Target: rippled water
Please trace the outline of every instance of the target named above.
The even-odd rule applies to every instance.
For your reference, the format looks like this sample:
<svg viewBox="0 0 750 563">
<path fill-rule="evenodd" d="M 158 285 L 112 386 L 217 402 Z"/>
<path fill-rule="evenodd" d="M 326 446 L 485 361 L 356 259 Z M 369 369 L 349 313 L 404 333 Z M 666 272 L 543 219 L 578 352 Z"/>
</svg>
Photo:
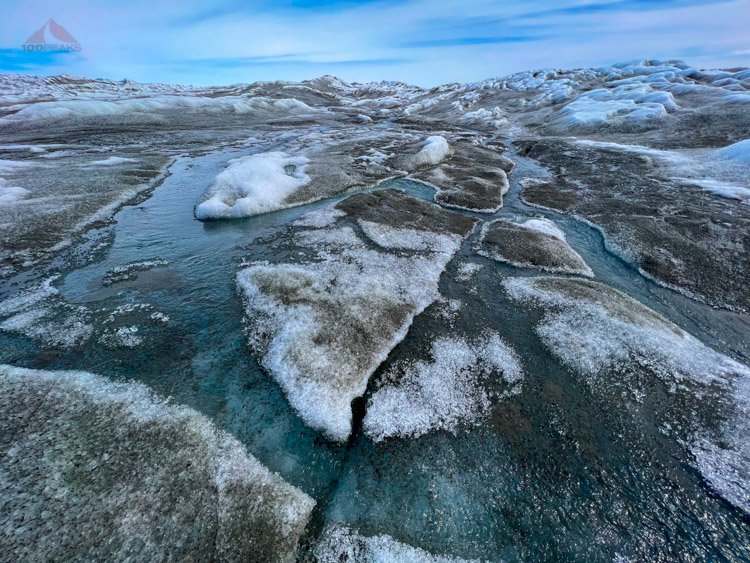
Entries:
<svg viewBox="0 0 750 563">
<path fill-rule="evenodd" d="M 329 201 L 243 220 L 200 223 L 191 214 L 200 194 L 235 153 L 226 152 L 176 161 L 167 180 L 143 203 L 119 211 L 115 224 L 87 235 L 88 241 L 110 241 L 88 265 L 67 268 L 57 286 L 67 302 L 85 305 L 101 319 L 124 304 L 150 304 L 149 311 L 131 313 L 135 325 L 157 310 L 170 318 L 168 324 L 143 328 L 145 343 L 134 349 L 111 349 L 95 342 L 75 351 L 45 349 L 23 337 L 0 333 L 0 362 L 52 369 L 83 369 L 111 377 L 138 380 L 201 411 L 242 440 L 263 463 L 316 498 L 318 506 L 308 534 L 310 541 L 325 522 L 340 521 L 367 534 L 383 533 L 435 552 L 496 560 L 502 558 L 611 560 L 615 554 L 643 559 L 676 558 L 687 560 L 748 558 L 749 518 L 714 494 L 688 462 L 682 446 L 660 430 L 665 421 L 681 421 L 680 409 L 707 410 L 699 415 L 709 421 L 711 408 L 671 395 L 660 380 L 640 381 L 637 391 L 647 395 L 636 415 L 630 408 L 633 390 L 616 383 L 598 388 L 581 380 L 548 353 L 533 329 L 542 313 L 510 301 L 500 285 L 505 276 L 533 274 L 473 255 L 476 234 L 468 240 L 441 280 L 442 295 L 466 302 L 452 323 L 441 321 L 436 304 L 415 320 L 409 335 L 374 377 L 369 392 L 390 363 L 422 356 L 435 336 L 475 333 L 489 327 L 499 332 L 520 354 L 527 374 L 521 395 L 498 402 L 485 422 L 455 435 L 438 431 L 413 440 L 391 439 L 376 445 L 358 431 L 348 445 L 334 445 L 303 425 L 276 384 L 247 349 L 242 332 L 242 308 L 233 280 L 243 261 L 270 257 L 266 239 L 302 214 Z M 598 230 L 556 213 L 527 207 L 520 199 L 518 179 L 543 173 L 529 161 L 514 155 L 518 166 L 501 216 L 542 215 L 555 220 L 598 277 L 670 318 L 707 344 L 746 363 L 750 357 L 746 318 L 702 305 L 644 279 L 632 266 L 606 251 Z M 158 258 L 169 263 L 139 274 L 136 280 L 102 286 L 106 271 L 130 262 Z M 473 283 L 455 281 L 457 265 L 468 260 L 484 266 Z M 400 179 L 386 183 L 431 200 L 431 188 Z M 76 264 L 76 250 L 67 257 Z"/>
</svg>

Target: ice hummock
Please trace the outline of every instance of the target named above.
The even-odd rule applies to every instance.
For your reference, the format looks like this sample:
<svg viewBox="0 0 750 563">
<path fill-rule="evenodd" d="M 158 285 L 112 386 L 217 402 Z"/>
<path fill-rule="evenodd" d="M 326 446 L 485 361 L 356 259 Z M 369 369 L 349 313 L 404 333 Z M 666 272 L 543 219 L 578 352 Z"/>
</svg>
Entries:
<svg viewBox="0 0 750 563">
<path fill-rule="evenodd" d="M 284 199 L 298 189 L 308 184 L 310 180 L 304 170 L 310 159 L 301 156 L 293 157 L 283 152 L 267 152 L 231 160 L 228 167 L 217 176 L 213 185 L 206 190 L 203 201 L 195 207 L 195 217 L 201 220 L 237 218 L 250 216 L 277 210 L 282 208 Z"/>
<path fill-rule="evenodd" d="M 450 153 L 450 146 L 447 140 L 442 136 L 435 135 L 427 137 L 423 143 L 421 148 L 413 158 L 412 161 L 414 167 L 418 168 L 426 166 L 433 166 L 438 164 L 444 160 Z"/>
<path fill-rule="evenodd" d="M 553 221 L 543 218 L 532 218 L 519 223 L 503 219 L 499 219 L 485 224 L 482 231 L 478 254 L 519 267 L 535 268 L 551 272 L 569 273 L 593 277 L 593 272 L 583 259 L 568 243 L 563 232 Z"/>
<path fill-rule="evenodd" d="M 746 165 L 750 165 L 750 138 L 733 144 L 723 148 L 717 151 L 717 155 L 722 159 L 736 163 Z"/>
</svg>

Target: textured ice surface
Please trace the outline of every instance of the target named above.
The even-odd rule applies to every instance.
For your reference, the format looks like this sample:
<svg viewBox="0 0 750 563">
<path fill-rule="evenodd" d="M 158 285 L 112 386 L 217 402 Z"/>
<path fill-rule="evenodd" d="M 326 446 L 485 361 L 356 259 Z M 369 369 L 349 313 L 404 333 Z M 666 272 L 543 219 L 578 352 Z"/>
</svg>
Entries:
<svg viewBox="0 0 750 563">
<path fill-rule="evenodd" d="M 750 513 L 750 450 L 746 435 L 750 427 L 750 406 L 748 402 L 750 386 L 750 369 L 726 356 L 712 350 L 693 337 L 659 315 L 631 298 L 607 286 L 592 281 L 568 278 L 510 278 L 504 282 L 505 288 L 514 299 L 539 303 L 548 310 L 536 330 L 550 350 L 565 363 L 585 376 L 594 385 L 608 374 L 636 368 L 654 373 L 673 388 L 688 381 L 703 386 L 712 385 L 724 389 L 729 399 L 724 406 L 729 416 L 717 431 L 699 430 L 689 445 L 697 467 L 712 486 L 730 502 Z"/>
<path fill-rule="evenodd" d="M 451 254 L 456 252 L 462 241 L 462 236 L 455 234 L 442 234 L 429 231 L 421 231 L 413 229 L 395 227 L 361 219 L 357 222 L 367 237 L 378 245 L 386 249 L 398 249 L 439 252 Z"/>
<path fill-rule="evenodd" d="M 81 306 L 68 304 L 62 301 L 57 290 L 51 285 L 55 278 L 49 278 L 37 286 L 27 290 L 17 296 L 0 302 L 0 317 L 6 317 L 0 324 L 0 331 L 14 332 L 42 342 L 49 346 L 72 348 L 88 340 L 92 334 L 93 329 L 87 309 Z"/>
<path fill-rule="evenodd" d="M 309 426 L 322 430 L 332 439 L 345 441 L 351 430 L 351 401 L 364 393 L 368 379 L 394 346 L 404 338 L 413 318 L 438 297 L 437 283 L 443 270 L 458 248 L 462 238 L 426 231 L 403 230 L 383 224 L 377 228 L 378 236 L 393 248 L 429 248 L 415 255 L 403 256 L 369 248 L 355 237 L 350 227 L 331 227 L 296 236 L 297 242 L 317 251 L 317 260 L 307 263 L 255 264 L 238 273 L 237 282 L 245 302 L 250 345 L 262 354 L 262 363 L 284 389 L 290 402 Z M 382 210 L 381 206 L 395 197 L 406 217 L 415 209 L 425 217 L 435 216 L 446 221 L 446 213 L 435 206 L 400 195 L 379 192 L 371 195 L 356 196 L 340 204 L 349 214 L 374 220 Z M 474 222 L 459 222 L 466 236 Z"/>
<path fill-rule="evenodd" d="M 514 299 L 539 303 L 549 309 L 544 320 L 536 330 L 551 350 L 567 364 L 586 375 L 595 378 L 605 370 L 619 367 L 634 362 L 671 381 L 690 379 L 701 383 L 724 382 L 739 374 L 747 373 L 747 368 L 725 356 L 714 351 L 660 315 L 624 294 L 608 286 L 593 281 L 571 278 L 542 277 L 538 278 L 510 278 L 504 282 L 505 288 Z"/>
<path fill-rule="evenodd" d="M 364 248 L 352 248 L 344 242 L 319 262 L 305 265 L 287 264 L 270 265 L 258 264 L 239 272 L 237 279 L 245 300 L 246 312 L 253 325 L 250 336 L 252 346 L 264 350 L 263 363 L 285 390 L 290 402 L 310 426 L 323 430 L 333 439 L 346 440 L 351 428 L 351 401 L 363 393 L 369 376 L 385 358 L 389 350 L 405 336 L 412 318 L 437 298 L 437 281 L 451 254 L 443 253 L 411 258 L 384 254 Z"/>
<path fill-rule="evenodd" d="M 450 147 L 446 139 L 441 136 L 429 136 L 424 142 L 420 150 L 413 158 L 413 166 L 417 168 L 439 164 L 442 161 L 450 154 Z"/>
<path fill-rule="evenodd" d="M 493 332 L 471 341 L 460 338 L 439 338 L 432 344 L 431 361 L 416 361 L 410 364 L 397 366 L 384 375 L 385 384 L 373 394 L 369 401 L 363 427 L 366 434 L 376 441 L 397 436 L 415 438 L 434 430 L 443 430 L 454 432 L 463 424 L 477 423 L 485 417 L 492 403 L 492 396 L 483 386 L 483 380 L 492 377 L 502 378 L 516 393 L 523 374 L 518 358 L 509 346 L 502 341 L 498 334 Z"/>
<path fill-rule="evenodd" d="M 583 259 L 567 242 L 564 234 L 555 223 L 547 219 L 540 218 L 527 220 L 522 223 L 499 219 L 486 224 L 483 228 L 478 253 L 484 256 L 520 267 L 529 267 L 554 272 L 573 273 L 593 277 L 593 273 Z"/>
<path fill-rule="evenodd" d="M 144 385 L 115 383 L 90 373 L 38 371 L 0 365 L 0 419 L 2 456 L 0 460 L 0 492 L 4 501 L 0 507 L 0 546 L 8 558 L 19 560 L 124 559 L 153 560 L 293 560 L 299 538 L 315 505 L 312 499 L 261 465 L 236 439 L 216 429 L 203 415 L 155 396 Z"/>
<path fill-rule="evenodd" d="M 721 149 L 717 153 L 720 158 L 741 164 L 750 165 L 750 139 L 744 140 Z"/>
<path fill-rule="evenodd" d="M 357 531 L 341 525 L 331 525 L 324 530 L 319 541 L 314 550 L 314 555 L 320 563 L 340 563 L 346 561 L 376 563 L 461 563 L 468 560 L 439 555 L 434 555 L 424 550 L 397 541 L 390 536 L 384 534 L 375 536 L 364 536 Z"/>
<path fill-rule="evenodd" d="M 328 206 L 312 211 L 306 213 L 293 222 L 294 226 L 302 227 L 323 228 L 331 225 L 342 216 L 346 216 L 344 212 L 332 206 Z"/>
<path fill-rule="evenodd" d="M 259 97 L 255 98 L 236 96 L 211 97 L 197 96 L 163 95 L 158 96 L 119 100 L 94 100 L 90 99 L 41 102 L 35 104 L 11 106 L 7 109 L 16 111 L 0 120 L 0 124 L 16 122 L 43 121 L 55 121 L 76 118 L 99 117 L 124 117 L 129 121 L 157 118 L 160 113 L 175 111 L 242 114 L 260 112 L 309 112 L 313 109 L 296 99 L 281 99 L 275 100 Z"/>
<path fill-rule="evenodd" d="M 217 176 L 215 183 L 206 191 L 203 201 L 196 206 L 195 214 L 198 219 L 220 219 L 246 217 L 281 209 L 285 198 L 309 182 L 310 178 L 305 173 L 305 167 L 310 161 L 304 157 L 292 157 L 282 152 L 269 152 L 244 157 L 230 161 L 229 166 Z"/>
</svg>

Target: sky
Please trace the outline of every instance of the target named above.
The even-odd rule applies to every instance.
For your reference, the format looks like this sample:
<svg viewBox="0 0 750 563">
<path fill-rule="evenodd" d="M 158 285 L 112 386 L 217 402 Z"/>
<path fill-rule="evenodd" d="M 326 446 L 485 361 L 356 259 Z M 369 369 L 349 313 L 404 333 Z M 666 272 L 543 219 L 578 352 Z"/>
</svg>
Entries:
<svg viewBox="0 0 750 563">
<path fill-rule="evenodd" d="M 510 1 L 468 0 L 449 2 L 438 0 L 204 0 L 98 0 L 23 0 L 3 3 L 3 24 L 0 30 L 0 71 L 42 75 L 69 74 L 98 78 L 204 85 L 241 83 L 262 80 L 301 80 L 329 74 L 351 81 L 399 80 L 422 86 L 474 81 L 531 69 L 593 67 L 636 59 L 681 59 L 699 68 L 722 68 L 750 66 L 750 0 L 572 0 Z M 51 17 L 81 44 L 78 52 L 28 52 L 21 49 L 24 42 Z M 47 43 L 58 43 L 46 29 Z"/>
</svg>

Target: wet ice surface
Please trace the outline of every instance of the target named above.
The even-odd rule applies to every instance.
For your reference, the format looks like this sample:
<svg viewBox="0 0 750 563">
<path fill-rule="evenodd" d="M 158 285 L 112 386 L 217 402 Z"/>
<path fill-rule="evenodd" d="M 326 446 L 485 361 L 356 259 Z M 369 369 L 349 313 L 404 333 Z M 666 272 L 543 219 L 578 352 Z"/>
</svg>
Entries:
<svg viewBox="0 0 750 563">
<path fill-rule="evenodd" d="M 260 463 L 317 501 L 296 556 L 338 561 L 343 553 L 369 559 L 593 560 L 748 559 L 747 367 L 750 355 L 746 314 L 713 308 L 649 280 L 626 255 L 612 252 L 622 239 L 553 208 L 578 187 L 543 191 L 554 175 L 512 144 L 513 138 L 540 132 L 502 130 L 504 120 L 520 118 L 495 106 L 524 99 L 528 113 L 552 111 L 556 127 L 585 79 L 553 75 L 510 77 L 505 88 L 462 86 L 429 93 L 399 84 L 346 85 L 327 78 L 308 86 L 340 96 L 342 128 L 282 122 L 252 138 L 177 157 L 166 180 L 147 198 L 117 212 L 115 224 L 97 224 L 47 267 L 34 267 L 0 284 L 0 363 L 49 370 L 83 370 L 111 379 L 138 382 L 206 416 L 212 424 L 236 437 Z M 312 335 L 302 350 L 281 346 L 285 369 L 312 350 L 322 350 L 304 383 L 348 358 L 347 329 L 360 322 L 369 347 L 385 342 L 350 393 L 327 390 L 314 400 L 294 399 L 281 372 L 269 367 L 266 348 L 253 346 L 254 331 L 282 326 L 257 321 L 268 302 L 250 308 L 237 281 L 264 273 L 262 299 L 275 298 L 274 311 L 286 320 L 308 305 L 297 326 Z M 233 159 L 278 152 L 311 159 L 304 172 L 312 181 L 294 188 L 279 211 L 248 218 L 201 222 L 194 218 L 195 207 Z M 573 274 L 540 295 L 546 273 L 476 254 L 483 234 L 479 227 L 463 243 L 454 223 L 501 220 L 567 244 L 601 286 Z M 692 102 L 674 89 L 691 85 L 677 80 L 587 101 L 623 104 L 611 124 L 612 131 L 670 120 Z M 639 157 L 655 161 L 705 155 L 739 140 L 713 129 L 714 145 L 686 151 L 655 142 L 645 128 L 644 139 L 592 136 L 587 150 L 615 152 L 597 162 L 616 179 Z M 446 138 L 452 154 L 405 179 L 387 180 L 432 137 Z M 380 305 L 393 301 L 418 311 L 406 330 L 400 313 L 390 331 L 378 332 Z M 82 168 L 121 170 L 131 151 L 82 156 L 72 149 Z M 306 410 L 322 410 L 333 396 L 342 430 L 334 441 L 324 424 L 312 424 Z M 723 199 L 710 213 L 739 223 L 741 201 Z M 529 206 L 521 198 L 522 187 L 535 185 L 548 206 Z M 7 148 L 5 153 L 38 157 L 63 150 Z M 418 199 L 383 200 L 384 188 L 397 188 Z M 706 182 L 709 178 L 694 162 L 689 174 L 668 176 Z M 660 87 L 671 91 L 680 108 L 667 107 L 668 97 L 647 97 Z M 567 141 L 553 150 L 557 162 L 577 150 Z M 317 95 L 293 84 L 286 89 L 314 104 Z M 320 322 L 320 312 L 332 309 L 350 320 Z M 450 221 L 436 220 L 435 201 L 451 209 Z M 13 182 L 30 177 L 20 168 L 6 173 Z M 628 70 L 614 70 L 610 81 L 630 80 Z M 567 168 L 571 181 L 581 179 L 581 168 Z M 713 180 L 738 185 L 738 175 Z M 388 122 L 391 114 L 414 130 Z M 462 189 L 444 193 L 455 179 Z M 403 209 L 418 212 L 403 221 Z M 485 183 L 471 180 L 476 169 Z M 352 308 L 354 294 L 364 305 Z"/>
</svg>

